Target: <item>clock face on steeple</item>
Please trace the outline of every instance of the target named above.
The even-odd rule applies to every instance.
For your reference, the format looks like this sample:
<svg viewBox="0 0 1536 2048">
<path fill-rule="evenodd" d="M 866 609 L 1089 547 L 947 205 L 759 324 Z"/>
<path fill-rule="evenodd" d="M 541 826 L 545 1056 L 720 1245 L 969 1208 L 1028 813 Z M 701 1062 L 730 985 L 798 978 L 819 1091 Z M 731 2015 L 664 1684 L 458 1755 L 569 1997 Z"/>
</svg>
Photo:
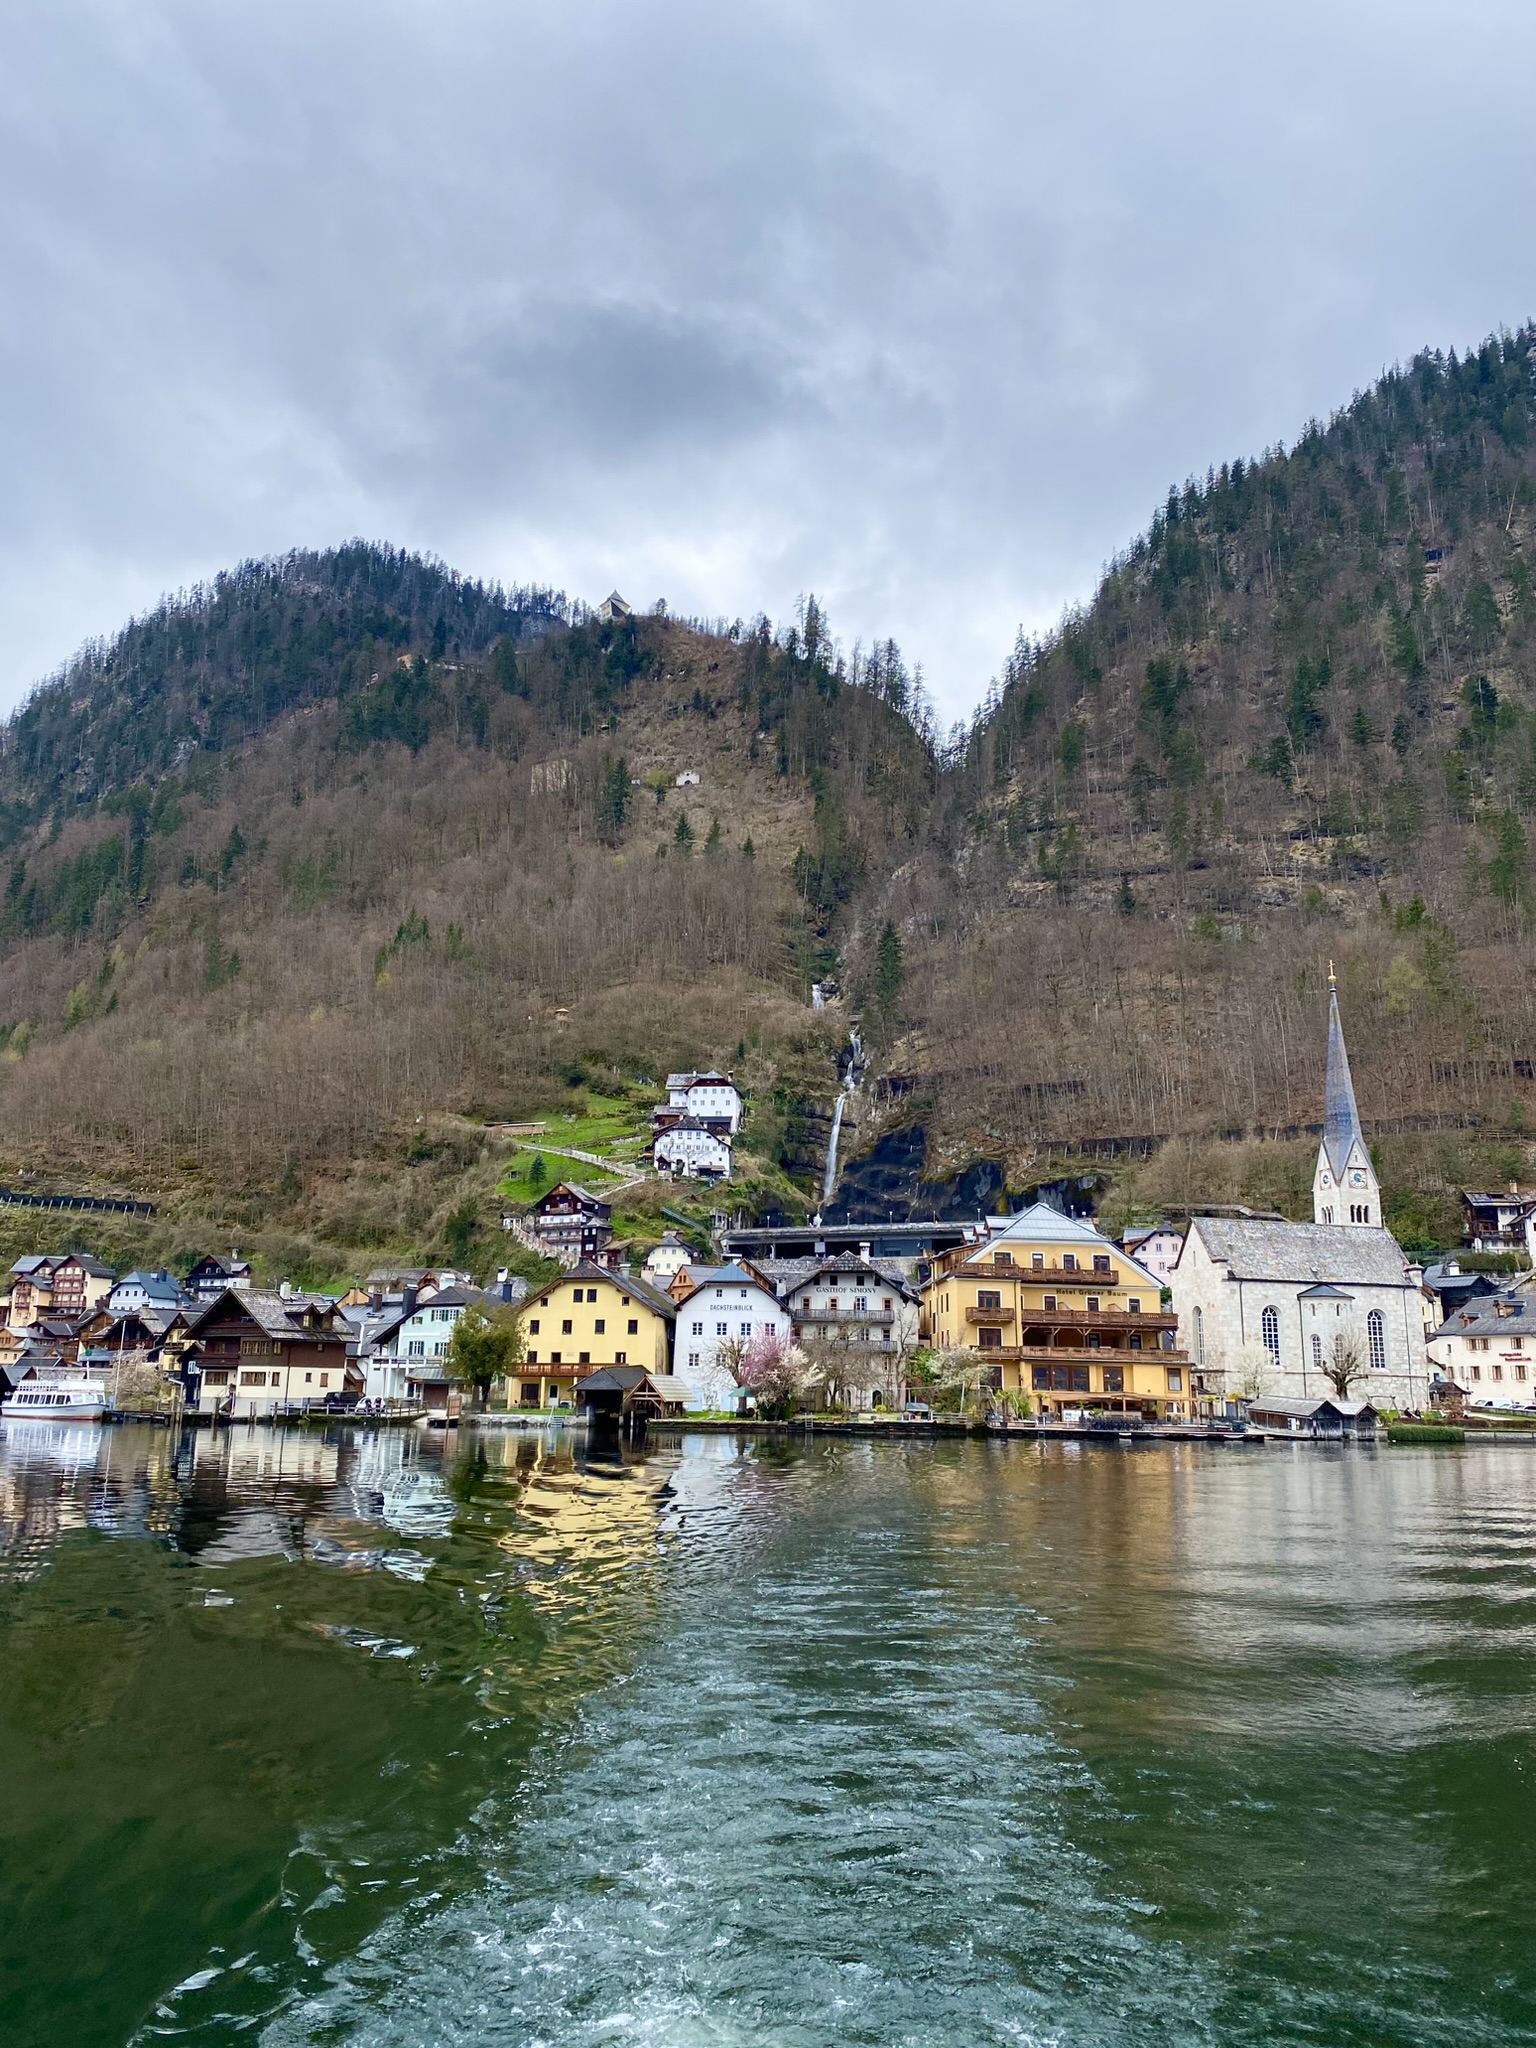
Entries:
<svg viewBox="0 0 1536 2048">
<path fill-rule="evenodd" d="M 1367 1177 L 1363 1170 L 1356 1169 L 1350 1173 L 1350 1185 L 1358 1187 L 1364 1187 Z"/>
</svg>

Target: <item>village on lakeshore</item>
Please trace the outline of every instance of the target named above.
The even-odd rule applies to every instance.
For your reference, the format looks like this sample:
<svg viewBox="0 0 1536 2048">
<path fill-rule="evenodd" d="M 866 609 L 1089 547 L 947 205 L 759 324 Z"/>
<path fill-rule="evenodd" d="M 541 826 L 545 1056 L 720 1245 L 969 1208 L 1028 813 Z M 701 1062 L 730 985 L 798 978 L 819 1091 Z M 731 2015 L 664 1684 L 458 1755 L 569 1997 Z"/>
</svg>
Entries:
<svg viewBox="0 0 1536 2048">
<path fill-rule="evenodd" d="M 214 1424 L 349 1418 L 448 1426 L 473 1413 L 486 1422 L 574 1418 L 635 1430 L 653 1422 L 937 1429 L 947 1421 L 1000 1431 L 1321 1439 L 1371 1437 L 1391 1423 L 1449 1429 L 1536 1417 L 1536 1191 L 1463 1191 L 1467 1246 L 1424 1265 L 1407 1256 L 1383 1221 L 1381 1190 L 1357 1106 L 1331 973 L 1323 1112 L 1310 1223 L 1236 1207 L 1144 1222 L 1111 1238 L 1090 1217 L 1038 1199 L 1014 1213 L 898 1221 L 740 1220 L 714 1209 L 707 1228 L 683 1212 L 650 1243 L 615 1238 L 612 1203 L 576 1179 L 557 1179 L 502 1223 L 538 1278 L 503 1266 L 488 1286 L 460 1266 L 380 1266 L 339 1294 L 259 1281 L 240 1252 L 200 1257 L 186 1269 L 126 1272 L 74 1249 L 16 1259 L 0 1300 L 0 1410 L 9 1425 L 127 1418 Z M 729 1182 L 747 1103 L 729 1071 L 673 1072 L 650 1116 L 649 1167 L 656 1178 L 718 1190 Z M 835 1120 L 824 1189 L 830 1195 L 837 1167 Z"/>
</svg>

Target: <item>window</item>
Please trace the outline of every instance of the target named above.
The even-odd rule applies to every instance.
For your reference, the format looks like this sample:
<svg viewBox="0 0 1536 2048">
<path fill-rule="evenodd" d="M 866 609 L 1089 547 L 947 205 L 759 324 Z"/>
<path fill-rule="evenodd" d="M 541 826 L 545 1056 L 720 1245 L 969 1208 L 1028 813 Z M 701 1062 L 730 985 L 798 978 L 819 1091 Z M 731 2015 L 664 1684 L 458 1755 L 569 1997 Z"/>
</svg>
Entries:
<svg viewBox="0 0 1536 2048">
<path fill-rule="evenodd" d="M 630 1319 L 627 1323 L 627 1333 L 633 1335 L 638 1333 L 639 1325 L 637 1319 Z"/>
<path fill-rule="evenodd" d="M 1205 1361 L 1204 1320 L 1202 1307 L 1195 1306 L 1193 1313 L 1195 1359 L 1197 1364 L 1203 1365 Z"/>
<path fill-rule="evenodd" d="M 1140 1298 L 1133 1297 L 1128 1300 L 1127 1306 L 1130 1313 L 1135 1314 L 1141 1313 L 1142 1309 L 1142 1303 Z"/>
<path fill-rule="evenodd" d="M 1168 1392 L 1173 1393 L 1178 1393 L 1182 1391 L 1182 1371 L 1178 1368 L 1167 1368 Z"/>
<path fill-rule="evenodd" d="M 1482 1375 L 1480 1365 L 1474 1363 L 1471 1368 L 1471 1377 L 1474 1382 L 1480 1382 Z"/>
<path fill-rule="evenodd" d="M 1050 1382 L 1050 1368 L 1037 1365 L 1032 1368 L 1031 1378 L 1032 1388 L 1036 1390 L 1045 1390 L 1049 1388 Z"/>
<path fill-rule="evenodd" d="M 1000 1266 L 1011 1266 L 1013 1262 L 1011 1251 L 1000 1250 L 995 1253 L 995 1263 Z"/>
<path fill-rule="evenodd" d="M 1106 1366 L 1103 1370 L 1103 1389 L 1105 1393 L 1124 1393 L 1124 1375 L 1123 1368 Z"/>
<path fill-rule="evenodd" d="M 239 1383 L 243 1386 L 250 1386 L 265 1385 L 265 1372 L 246 1371 L 241 1373 Z"/>
<path fill-rule="evenodd" d="M 1045 1295 L 1043 1298 L 1043 1309 L 1048 1312 L 1054 1312 L 1057 1308 L 1057 1297 L 1053 1295 Z"/>
<path fill-rule="evenodd" d="M 312 1383 L 313 1378 L 313 1374 L 307 1371 L 304 1376 L 306 1384 Z"/>
<path fill-rule="evenodd" d="M 1277 1365 L 1280 1357 L 1280 1334 L 1278 1310 L 1272 1306 L 1267 1306 L 1262 1310 L 1261 1321 L 1262 1343 Z"/>
<path fill-rule="evenodd" d="M 590 1352 L 583 1351 L 579 1355 L 578 1363 L 582 1364 L 586 1364 L 590 1363 Z"/>
<path fill-rule="evenodd" d="M 270 1385 L 277 1388 L 281 1383 L 281 1374 L 275 1371 L 270 1374 Z"/>
<path fill-rule="evenodd" d="M 595 1334 L 605 1334 L 605 1319 L 594 1319 L 594 1330 Z"/>
<path fill-rule="evenodd" d="M 694 1321 L 691 1327 L 691 1334 L 695 1336 L 702 1336 L 704 1333 L 704 1326 L 702 1321 Z"/>
<path fill-rule="evenodd" d="M 827 1309 L 829 1313 L 836 1313 L 838 1309 L 838 1301 L 837 1297 L 831 1297 L 828 1302 Z"/>
<path fill-rule="evenodd" d="M 1069 1382 L 1068 1391 L 1087 1394 L 1090 1390 L 1090 1374 L 1088 1366 L 1074 1366 L 1067 1369 Z"/>
<path fill-rule="evenodd" d="M 812 1305 L 810 1296 L 802 1299 L 801 1307 L 803 1312 L 809 1312 Z"/>
<path fill-rule="evenodd" d="M 1136 1331 L 1129 1334 L 1126 1341 L 1128 1349 L 1139 1351 L 1143 1348 L 1143 1333 Z"/>
<path fill-rule="evenodd" d="M 615 1355 L 615 1363 L 620 1366 L 627 1364 L 627 1352 L 623 1351 L 618 1351 Z"/>
<path fill-rule="evenodd" d="M 1095 1329 L 1088 1334 L 1088 1347 L 1092 1349 L 1100 1349 L 1102 1344 L 1102 1334 Z"/>
<path fill-rule="evenodd" d="M 556 1351 L 551 1354 L 551 1363 L 558 1366 L 563 1362 L 563 1355 L 561 1351 Z"/>
<path fill-rule="evenodd" d="M 1367 1331 L 1369 1362 L 1373 1370 L 1385 1371 L 1387 1367 L 1387 1353 L 1384 1314 L 1378 1310 L 1372 1310 L 1367 1316 Z"/>
<path fill-rule="evenodd" d="M 1311 1360 L 1314 1370 L 1321 1372 L 1323 1365 L 1323 1354 L 1321 1338 L 1317 1333 L 1313 1333 L 1310 1340 Z"/>
<path fill-rule="evenodd" d="M 1495 1362 L 1491 1365 L 1490 1372 L 1490 1376 L 1493 1381 L 1497 1382 L 1502 1381 L 1503 1377 L 1502 1364 Z"/>
<path fill-rule="evenodd" d="M 530 1365 L 538 1363 L 538 1355 L 537 1350 L 530 1349 L 527 1354 L 527 1361 Z"/>
<path fill-rule="evenodd" d="M 1513 1376 L 1516 1381 L 1523 1382 L 1527 1379 L 1527 1369 L 1524 1363 L 1515 1363 Z"/>
<path fill-rule="evenodd" d="M 526 1406 L 538 1404 L 539 1392 L 537 1383 L 521 1383 L 521 1396 L 522 1404 Z"/>
<path fill-rule="evenodd" d="M 887 1314 L 892 1311 L 893 1303 L 891 1298 L 884 1298 L 882 1304 L 882 1312 Z"/>
<path fill-rule="evenodd" d="M 1086 1307 L 1089 1312 L 1096 1313 L 1100 1312 L 1101 1304 L 1101 1298 L 1097 1296 L 1087 1296 Z"/>
<path fill-rule="evenodd" d="M 854 1309 L 856 1313 L 866 1313 L 868 1308 L 868 1302 L 867 1297 L 861 1296 L 855 1298 L 854 1303 Z"/>
<path fill-rule="evenodd" d="M 1062 1258 L 1062 1266 L 1064 1271 L 1075 1271 L 1077 1267 L 1077 1261 L 1075 1255 L 1071 1253 L 1065 1253 Z"/>
<path fill-rule="evenodd" d="M 630 1305 L 631 1297 L 627 1295 L 621 1295 L 621 1305 L 626 1307 Z"/>
<path fill-rule="evenodd" d="M 1003 1332 L 999 1329 L 983 1327 L 979 1332 L 979 1348 L 999 1348 L 1002 1343 Z"/>
<path fill-rule="evenodd" d="M 407 1356 L 413 1358 L 425 1357 L 425 1339 L 410 1340 L 407 1346 Z"/>
<path fill-rule="evenodd" d="M 1043 1268 L 1045 1262 L 1043 1253 L 1035 1253 L 1031 1255 L 1031 1262 L 1032 1268 L 1037 1269 Z"/>
<path fill-rule="evenodd" d="M 1111 1273 L 1111 1265 L 1110 1258 L 1106 1255 L 1093 1255 L 1092 1265 L 1094 1273 L 1107 1274 Z"/>
<path fill-rule="evenodd" d="M 571 1334 L 573 1327 L 571 1319 L 564 1319 L 561 1326 L 562 1334 Z"/>
<path fill-rule="evenodd" d="M 743 1321 L 740 1325 L 740 1335 L 744 1338 L 750 1339 L 753 1332 L 753 1324 L 749 1321 Z"/>
<path fill-rule="evenodd" d="M 329 1383 L 329 1373 L 321 1372 L 319 1383 L 322 1388 L 328 1387 Z"/>
<path fill-rule="evenodd" d="M 997 1310 L 1001 1308 L 1001 1291 L 979 1290 L 976 1299 L 977 1310 Z"/>
<path fill-rule="evenodd" d="M 688 1353 L 688 1362 L 691 1367 L 698 1367 L 700 1363 L 700 1355 L 697 1351 Z"/>
<path fill-rule="evenodd" d="M 723 1338 L 728 1336 L 728 1323 L 721 1321 L 715 1325 L 716 1335 Z"/>
<path fill-rule="evenodd" d="M 540 1322 L 536 1318 L 529 1321 L 528 1328 L 530 1333 L 536 1335 L 540 1332 Z"/>
</svg>

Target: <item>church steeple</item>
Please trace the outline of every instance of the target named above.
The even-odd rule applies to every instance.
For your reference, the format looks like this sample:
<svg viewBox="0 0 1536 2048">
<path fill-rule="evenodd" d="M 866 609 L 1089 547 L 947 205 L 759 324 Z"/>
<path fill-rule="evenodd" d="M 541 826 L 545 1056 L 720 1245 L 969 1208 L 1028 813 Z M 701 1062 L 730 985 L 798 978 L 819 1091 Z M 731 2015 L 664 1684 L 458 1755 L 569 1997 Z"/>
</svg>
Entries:
<svg viewBox="0 0 1536 2048">
<path fill-rule="evenodd" d="M 1326 1075 L 1324 1132 L 1314 1175 L 1314 1216 L 1316 1222 L 1377 1226 L 1381 1224 L 1380 1190 L 1359 1119 L 1338 1004 L 1336 979 L 1331 961 L 1329 968 L 1330 995 Z"/>
</svg>

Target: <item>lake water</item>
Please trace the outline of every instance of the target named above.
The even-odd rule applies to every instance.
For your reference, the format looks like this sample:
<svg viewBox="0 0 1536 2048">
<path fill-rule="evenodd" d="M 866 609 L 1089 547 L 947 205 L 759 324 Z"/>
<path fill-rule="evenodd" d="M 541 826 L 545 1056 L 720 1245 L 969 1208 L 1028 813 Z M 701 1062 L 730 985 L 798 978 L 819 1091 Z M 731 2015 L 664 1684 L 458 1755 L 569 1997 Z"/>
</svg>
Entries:
<svg viewBox="0 0 1536 2048">
<path fill-rule="evenodd" d="M 193 1433 L 32 1424 L 0 1439 L 0 2041 L 10 2048 L 180 2041 L 409 2048 L 726 2048 L 927 2048 L 1536 2043 L 1536 1459 L 1522 1447 L 1453 1450 L 669 1440 L 620 1465 L 585 1464 L 573 1434 Z"/>
</svg>

